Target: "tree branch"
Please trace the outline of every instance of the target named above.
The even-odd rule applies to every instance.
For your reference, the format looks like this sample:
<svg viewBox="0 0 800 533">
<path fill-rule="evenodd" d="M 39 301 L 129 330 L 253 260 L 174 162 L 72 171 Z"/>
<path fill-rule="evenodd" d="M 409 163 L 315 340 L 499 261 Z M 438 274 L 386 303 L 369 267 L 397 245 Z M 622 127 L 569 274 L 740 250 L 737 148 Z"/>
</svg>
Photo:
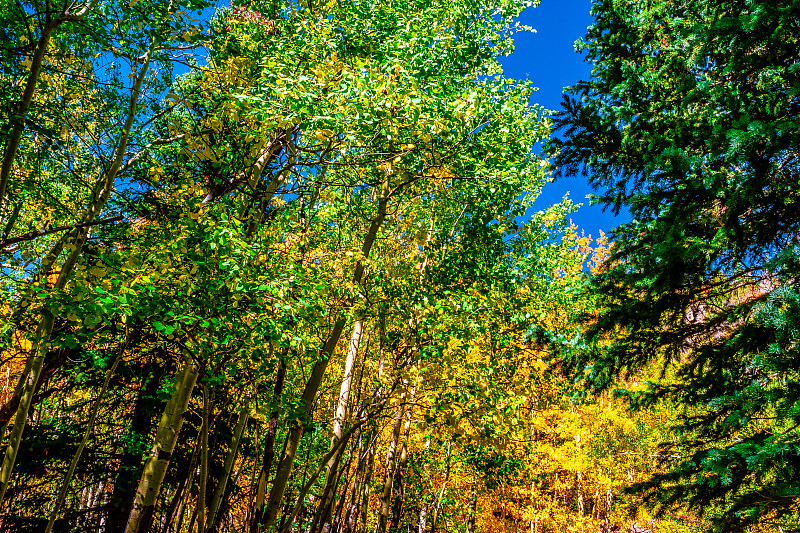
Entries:
<svg viewBox="0 0 800 533">
<path fill-rule="evenodd" d="M 117 222 L 122 220 L 123 216 L 116 216 L 111 218 L 85 223 L 74 224 L 55 227 L 29 232 L 19 236 L 0 240 L 0 250 L 5 249 L 12 245 L 20 242 L 29 241 L 42 236 L 63 231 L 98 225 L 110 222 Z"/>
</svg>

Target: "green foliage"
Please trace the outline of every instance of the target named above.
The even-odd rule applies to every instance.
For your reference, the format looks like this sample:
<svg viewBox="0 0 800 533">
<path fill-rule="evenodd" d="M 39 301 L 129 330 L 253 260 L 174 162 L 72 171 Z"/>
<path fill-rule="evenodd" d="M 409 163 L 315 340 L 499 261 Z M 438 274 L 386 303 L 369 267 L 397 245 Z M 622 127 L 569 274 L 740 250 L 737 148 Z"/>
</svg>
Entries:
<svg viewBox="0 0 800 533">
<path fill-rule="evenodd" d="M 556 124 L 565 130 L 565 140 L 550 143 L 560 174 L 585 173 L 597 192 L 599 201 L 617 211 L 628 208 L 633 219 L 614 231 L 615 248 L 606 269 L 593 283 L 600 307 L 588 330 L 589 346 L 568 356 L 573 367 L 597 387 L 609 387 L 616 376 L 635 373 L 644 365 L 655 363 L 671 370 L 655 381 L 644 397 L 673 399 L 686 407 L 671 472 L 648 483 L 652 498 L 686 503 L 705 511 L 718 531 L 741 531 L 762 521 L 787 530 L 799 527 L 796 504 L 800 495 L 798 410 L 800 399 L 798 336 L 794 325 L 800 218 L 797 208 L 800 169 L 798 103 L 798 7 L 795 3 L 690 1 L 676 2 L 606 1 L 594 3 L 595 22 L 579 45 L 593 65 L 592 78 L 573 87 Z"/>
<path fill-rule="evenodd" d="M 13 375 L 31 390 L 31 406 L 15 475 L 3 502 L 17 530 L 51 513 L 73 529 L 122 531 L 129 514 L 153 530 L 188 531 L 205 518 L 205 530 L 244 531 L 269 506 L 284 516 L 273 525 L 285 531 L 371 530 L 377 521 L 398 530 L 417 526 L 425 517 L 441 531 L 478 527 L 488 533 L 530 528 L 564 532 L 628 521 L 629 501 L 619 491 L 639 473 L 658 470 L 647 450 L 662 421 L 643 412 L 631 417 L 611 395 L 583 394 L 583 406 L 569 400 L 574 390 L 543 346 L 544 332 L 579 342 L 570 332 L 601 298 L 582 292 L 590 277 L 583 267 L 593 244 L 566 220 L 574 206 L 568 199 L 530 215 L 532 203 L 547 180 L 548 164 L 532 152 L 535 144 L 549 135 L 550 120 L 531 102 L 531 85 L 504 77 L 498 59 L 511 51 L 523 0 L 456 2 L 438 0 L 300 3 L 288 0 L 238 1 L 201 20 L 192 18 L 205 2 L 95 3 L 85 18 L 48 26 L 47 2 L 4 3 L 2 35 L 15 44 L 4 50 L 0 96 L 12 133 L 19 88 L 30 75 L 33 42 L 53 28 L 16 154 L 12 156 L 9 188 L 0 200 L 2 275 L 1 331 L 7 376 L 2 416 L 14 411 Z M 778 354 L 793 350 L 798 299 L 787 282 L 766 298 L 748 300 L 755 320 L 776 333 L 755 368 L 771 376 Z M 763 401 L 781 405 L 780 387 L 753 387 L 739 398 L 744 410 Z M 727 484 L 731 478 L 723 454 L 708 455 L 703 464 Z M 795 256 L 788 252 L 770 266 L 778 280 L 793 275 Z M 227 484 L 217 521 L 203 515 L 221 484 Z M 293 471 L 274 501 L 266 497 L 288 465 Z M 153 507 L 137 516 L 138 489 L 153 497 Z M 63 474 L 76 453 L 84 454 L 73 480 Z M 321 495 L 331 480 L 335 506 L 327 512 Z M 239 420 L 246 422 L 238 452 L 233 434 Z M 762 446 L 746 452 L 780 454 L 786 448 Z M 592 267 L 602 260 L 607 243 L 602 237 Z M 767 122 L 752 135 L 773 135 Z M 361 340 L 343 341 L 351 326 Z M 44 368 L 29 380 L 32 361 Z M 326 458 L 341 437 L 340 455 Z M 66 498 L 50 508 L 62 486 Z"/>
</svg>

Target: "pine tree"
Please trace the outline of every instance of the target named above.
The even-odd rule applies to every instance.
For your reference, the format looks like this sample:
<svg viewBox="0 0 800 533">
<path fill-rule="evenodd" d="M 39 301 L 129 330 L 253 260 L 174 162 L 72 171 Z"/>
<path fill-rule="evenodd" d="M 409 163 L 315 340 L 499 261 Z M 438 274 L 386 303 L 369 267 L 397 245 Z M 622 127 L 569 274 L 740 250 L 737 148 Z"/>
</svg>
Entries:
<svg viewBox="0 0 800 533">
<path fill-rule="evenodd" d="M 614 231 L 615 247 L 606 272 L 596 278 L 593 287 L 603 302 L 588 332 L 590 348 L 569 360 L 598 387 L 609 387 L 616 376 L 632 373 L 655 360 L 664 365 L 664 378 L 650 385 L 642 400 L 670 397 L 685 407 L 675 458 L 667 472 L 647 485 L 653 498 L 690 504 L 709 513 L 716 531 L 740 531 L 760 521 L 785 530 L 799 527 L 797 508 L 800 495 L 800 354 L 798 348 L 800 297 L 796 282 L 800 268 L 799 230 L 800 112 L 800 5 L 795 2 L 690 0 L 679 2 L 607 0 L 594 2 L 595 23 L 578 45 L 593 65 L 592 77 L 572 87 L 556 122 L 566 135 L 550 145 L 559 175 L 585 174 L 606 207 L 630 210 L 631 220 Z M 611 333 L 614 341 L 599 348 Z"/>
</svg>

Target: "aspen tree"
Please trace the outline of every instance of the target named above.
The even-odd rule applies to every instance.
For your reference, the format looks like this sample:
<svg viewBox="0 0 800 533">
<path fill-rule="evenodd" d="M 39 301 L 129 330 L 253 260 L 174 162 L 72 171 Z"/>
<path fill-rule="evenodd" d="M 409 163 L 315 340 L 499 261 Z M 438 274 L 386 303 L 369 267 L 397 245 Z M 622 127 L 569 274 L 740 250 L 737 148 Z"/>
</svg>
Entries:
<svg viewBox="0 0 800 533">
<path fill-rule="evenodd" d="M 183 366 L 177 375 L 173 392 L 161 417 L 155 440 L 145 464 L 126 528 L 126 533 L 136 533 L 149 530 L 159 490 L 177 442 L 177 438 L 184 419 L 184 414 L 201 369 L 190 352 L 186 350 Z"/>
<path fill-rule="evenodd" d="M 333 435 L 331 445 L 331 449 L 335 448 L 342 437 L 348 402 L 353 378 L 355 363 L 362 334 L 362 319 L 356 319 L 348 347 L 347 355 L 345 360 L 344 371 L 333 421 Z M 333 456 L 326 465 L 326 473 L 324 489 L 311 527 L 313 532 L 317 527 L 323 531 L 328 529 L 336 491 L 336 482 L 338 478 L 338 468 L 344 449 L 340 448 L 341 452 Z"/>
</svg>

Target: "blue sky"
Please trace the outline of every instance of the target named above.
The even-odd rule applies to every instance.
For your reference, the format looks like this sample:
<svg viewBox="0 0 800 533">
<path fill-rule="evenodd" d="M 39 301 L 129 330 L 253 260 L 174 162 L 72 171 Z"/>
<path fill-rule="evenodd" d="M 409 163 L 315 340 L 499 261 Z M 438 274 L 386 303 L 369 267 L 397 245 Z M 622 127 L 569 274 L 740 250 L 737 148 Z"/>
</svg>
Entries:
<svg viewBox="0 0 800 533">
<path fill-rule="evenodd" d="M 516 36 L 514 53 L 502 61 L 507 77 L 523 79 L 527 76 L 539 90 L 533 96 L 533 102 L 538 103 L 551 110 L 559 109 L 564 87 L 571 85 L 580 79 L 588 79 L 591 68 L 574 49 L 574 41 L 585 35 L 587 27 L 593 22 L 590 14 L 591 0 L 542 0 L 538 7 L 527 9 L 520 17 L 521 22 L 536 29 L 536 33 L 521 33 Z M 536 203 L 538 209 L 559 201 L 567 191 L 573 200 L 584 205 L 572 217 L 573 221 L 588 234 L 596 237 L 599 229 L 607 232 L 619 223 L 624 221 L 622 216 L 615 219 L 610 211 L 603 212 L 600 206 L 589 206 L 589 200 L 584 198 L 591 191 L 582 177 L 560 179 L 547 185 Z"/>
</svg>

